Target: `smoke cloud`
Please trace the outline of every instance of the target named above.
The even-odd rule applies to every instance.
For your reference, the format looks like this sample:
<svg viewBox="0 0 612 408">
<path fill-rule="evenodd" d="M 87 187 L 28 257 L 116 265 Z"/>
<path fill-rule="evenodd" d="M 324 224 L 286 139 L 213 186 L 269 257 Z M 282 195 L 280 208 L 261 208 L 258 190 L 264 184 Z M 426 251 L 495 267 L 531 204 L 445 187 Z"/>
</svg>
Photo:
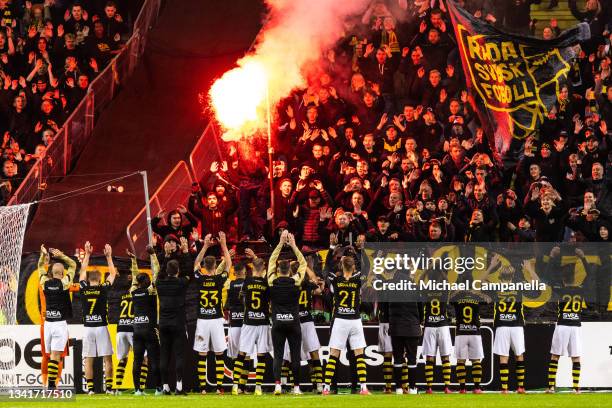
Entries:
<svg viewBox="0 0 612 408">
<path fill-rule="evenodd" d="M 227 129 L 224 139 L 235 139 L 259 129 L 266 129 L 266 87 L 258 82 L 267 81 L 270 102 L 271 106 L 291 93 L 294 89 L 307 86 L 307 82 L 304 76 L 304 68 L 318 60 L 323 51 L 333 46 L 344 34 L 344 23 L 349 17 L 363 14 L 371 0 L 266 0 L 268 10 L 263 28 L 252 53 L 237 61 L 238 67 L 225 73 L 213 86 L 210 93 L 212 105 L 218 121 Z"/>
</svg>

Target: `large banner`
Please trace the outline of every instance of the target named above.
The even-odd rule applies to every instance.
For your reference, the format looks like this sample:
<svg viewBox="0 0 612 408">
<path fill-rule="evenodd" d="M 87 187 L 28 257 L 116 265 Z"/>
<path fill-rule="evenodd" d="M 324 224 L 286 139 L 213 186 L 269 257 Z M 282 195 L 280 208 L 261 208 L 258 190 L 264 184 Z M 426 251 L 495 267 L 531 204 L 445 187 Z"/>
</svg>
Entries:
<svg viewBox="0 0 612 408">
<path fill-rule="evenodd" d="M 19 278 L 17 313 L 17 324 L 37 324 L 41 323 L 39 288 L 37 266 L 39 256 L 38 252 L 23 256 Z M 121 296 L 128 290 L 130 283 L 128 276 L 130 264 L 130 259 L 115 257 L 114 262 L 120 273 L 120 278 L 116 279 L 109 293 L 109 301 L 108 310 L 110 323 L 116 323 L 121 310 Z M 556 321 L 556 307 L 550 307 L 544 312 L 545 302 L 538 301 L 526 303 L 526 318 L 528 322 L 534 321 L 543 322 Z M 186 302 L 186 314 L 188 324 L 194 324 L 197 318 L 196 312 L 199 294 L 196 282 L 191 282 L 188 288 Z M 75 291 L 71 293 L 72 301 L 72 310 L 73 316 L 68 322 L 74 324 L 82 324 L 81 303 L 78 291 L 77 277 L 75 277 Z M 601 287 L 602 304 L 607 304 L 608 311 L 612 311 L 612 286 L 608 278 L 608 284 Z M 90 259 L 89 271 L 95 269 L 105 274 L 108 270 L 104 257 L 95 256 Z M 591 320 L 610 320 L 609 313 L 592 316 Z M 139 261 L 139 271 L 150 273 L 148 263 Z M 483 309 L 482 316 L 489 316 L 489 311 Z M 321 257 L 325 260 L 325 253 L 321 252 Z M 595 262 L 594 258 L 589 260 Z M 592 309 L 586 312 L 591 313 Z"/>
<path fill-rule="evenodd" d="M 542 122 L 555 103 L 561 88 L 566 82 L 570 69 L 570 60 L 576 56 L 576 51 L 572 46 L 591 37 L 588 24 L 582 23 L 572 29 L 563 32 L 556 39 L 544 40 L 505 33 L 485 22 L 477 19 L 464 9 L 456 5 L 453 0 L 448 0 L 448 8 L 454 27 L 462 63 L 468 86 L 472 92 L 474 108 L 478 113 L 485 130 L 490 134 L 495 134 L 496 145 L 503 153 L 507 150 L 513 137 L 522 138 L 534 132 Z"/>
</svg>

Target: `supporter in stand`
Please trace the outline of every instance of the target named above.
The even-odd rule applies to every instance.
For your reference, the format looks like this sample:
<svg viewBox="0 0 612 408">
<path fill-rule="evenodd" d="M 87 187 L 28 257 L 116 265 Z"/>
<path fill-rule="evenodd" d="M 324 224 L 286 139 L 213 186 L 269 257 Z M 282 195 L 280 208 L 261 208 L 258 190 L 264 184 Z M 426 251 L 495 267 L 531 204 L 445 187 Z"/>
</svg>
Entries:
<svg viewBox="0 0 612 408">
<path fill-rule="evenodd" d="M 9 160 L 17 166 L 19 176 L 12 177 L 12 188 L 9 193 L 5 184 L 1 189 L 0 204 L 5 204 L 19 186 L 18 180 L 25 176 L 25 169 L 34 165 L 30 161 L 41 153 L 39 145 L 48 145 L 65 120 L 86 94 L 89 84 L 117 52 L 130 30 L 121 16 L 121 9 L 115 1 L 72 2 L 60 1 L 14 1 L 0 0 L 0 133 L 3 137 L 2 161 Z M 10 149 L 16 144 L 20 147 L 18 155 L 11 154 Z"/>
</svg>

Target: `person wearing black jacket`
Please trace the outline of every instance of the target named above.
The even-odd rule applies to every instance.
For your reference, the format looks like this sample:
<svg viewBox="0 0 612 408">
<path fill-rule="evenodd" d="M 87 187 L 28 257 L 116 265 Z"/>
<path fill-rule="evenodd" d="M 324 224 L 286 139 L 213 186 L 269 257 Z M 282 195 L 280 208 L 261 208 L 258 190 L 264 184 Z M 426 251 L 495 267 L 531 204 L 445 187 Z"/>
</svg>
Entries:
<svg viewBox="0 0 612 408">
<path fill-rule="evenodd" d="M 176 380 L 176 395 L 184 394 L 182 383 L 184 371 L 186 335 L 185 308 L 185 296 L 190 277 L 182 274 L 179 260 L 171 259 L 165 265 L 163 273 L 159 273 L 155 283 L 157 290 L 159 302 L 160 357 L 160 365 L 161 381 L 163 385 L 163 395 L 170 395 L 170 388 L 168 383 L 170 358 L 173 354 L 175 358 Z M 180 237 L 180 257 L 188 257 L 188 243 L 185 237 Z"/>
<path fill-rule="evenodd" d="M 152 247 L 146 248 L 150 255 L 153 274 L 152 281 L 147 273 L 139 273 L 136 257 L 132 254 L 128 254 L 131 258 L 132 284 L 130 291 L 132 297 L 134 316 L 132 321 L 133 329 L 133 352 L 134 356 L 133 367 L 133 379 L 135 391 L 134 395 L 140 396 L 144 395 L 143 388 L 145 388 L 140 381 L 144 362 L 144 354 L 147 353 L 147 363 L 153 376 L 151 382 L 156 388 L 156 395 L 161 395 L 159 363 L 160 353 L 157 300 L 157 291 L 153 282 L 157 282 L 157 275 L 159 271 L 159 264 Z"/>
<path fill-rule="evenodd" d="M 169 212 L 166 217 L 166 225 L 158 225 L 165 214 L 163 210 L 154 217 L 151 221 L 152 228 L 154 232 L 162 237 L 165 237 L 170 234 L 174 234 L 177 238 L 184 237 L 189 237 L 192 231 L 197 226 L 198 220 L 191 214 L 190 214 L 184 206 L 180 205 L 176 209 Z"/>
<path fill-rule="evenodd" d="M 484 219 L 483 211 L 479 209 L 474 209 L 472 213 L 471 219 L 465 236 L 465 242 L 493 242 L 497 239 L 495 239 L 494 231 L 483 221 Z"/>
<path fill-rule="evenodd" d="M 524 207 L 526 214 L 532 218 L 534 222 L 536 234 L 536 241 L 541 242 L 557 242 L 562 241 L 566 219 L 568 215 L 561 198 L 558 193 L 547 186 L 543 185 L 544 189 L 538 186 L 533 186 L 526 198 Z"/>
<path fill-rule="evenodd" d="M 391 340 L 394 362 L 394 374 L 396 386 L 396 393 L 401 394 L 405 392 L 412 394 L 417 394 L 416 379 L 416 362 L 417 350 L 422 333 L 420 323 L 422 319 L 421 313 L 422 309 L 416 302 L 389 302 L 388 321 L 389 319 L 389 333 Z M 396 274 L 395 279 L 410 279 L 409 275 Z"/>
<path fill-rule="evenodd" d="M 293 394 L 301 394 L 299 386 L 299 374 L 301 355 L 301 329 L 299 315 L 299 298 L 300 288 L 306 272 L 306 260 L 296 245 L 294 236 L 286 230 L 281 234 L 280 242 L 272 253 L 269 261 L 267 278 L 270 289 L 272 328 L 271 332 L 274 351 L 273 369 L 275 384 L 274 395 L 281 395 L 282 389 L 280 382 L 285 343 L 288 341 L 291 359 L 291 369 L 293 374 L 294 386 Z M 288 260 L 277 261 L 284 245 L 288 245 L 293 251 L 298 260 L 299 266 L 295 275 L 289 276 L 291 268 Z"/>
</svg>

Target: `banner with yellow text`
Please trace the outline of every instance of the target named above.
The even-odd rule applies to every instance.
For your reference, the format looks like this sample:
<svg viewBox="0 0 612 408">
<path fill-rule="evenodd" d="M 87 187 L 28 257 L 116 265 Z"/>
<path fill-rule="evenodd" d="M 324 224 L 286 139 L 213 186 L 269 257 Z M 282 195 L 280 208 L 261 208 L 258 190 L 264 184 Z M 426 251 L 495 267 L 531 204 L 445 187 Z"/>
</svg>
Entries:
<svg viewBox="0 0 612 408">
<path fill-rule="evenodd" d="M 489 24 L 476 18 L 452 1 L 448 0 L 448 8 L 454 27 L 462 63 L 468 86 L 471 91 L 473 104 L 487 133 L 495 135 L 495 145 L 502 152 L 508 151 L 512 138 L 523 138 L 535 132 L 555 103 L 561 88 L 566 82 L 571 68 L 570 61 L 577 55 L 574 45 L 589 38 L 590 32 L 588 24 L 583 23 L 560 34 L 556 39 L 544 40 L 531 37 L 524 37 L 502 32 Z"/>
</svg>

